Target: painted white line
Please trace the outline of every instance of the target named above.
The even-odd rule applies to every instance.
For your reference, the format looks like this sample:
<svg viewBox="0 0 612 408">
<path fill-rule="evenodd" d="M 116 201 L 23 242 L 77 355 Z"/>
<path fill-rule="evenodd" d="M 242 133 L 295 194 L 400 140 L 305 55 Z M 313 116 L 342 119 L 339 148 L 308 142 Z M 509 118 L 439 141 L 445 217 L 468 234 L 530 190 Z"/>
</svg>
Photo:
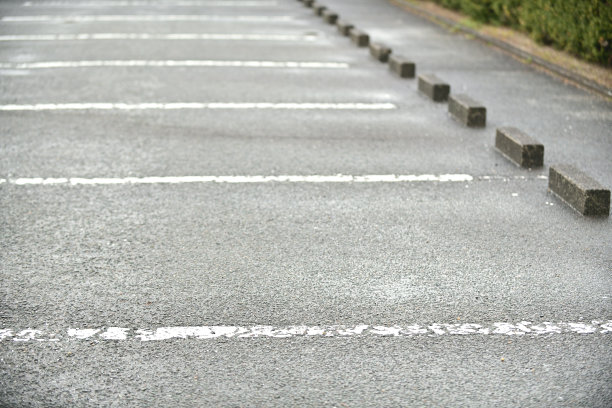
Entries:
<svg viewBox="0 0 612 408">
<path fill-rule="evenodd" d="M 379 325 L 319 326 L 290 326 L 280 327 L 263 325 L 246 327 L 238 326 L 185 326 L 161 327 L 154 329 L 135 329 L 124 327 L 71 328 L 57 332 L 50 332 L 34 329 L 17 330 L 8 328 L 0 329 L 0 341 L 28 342 L 35 341 L 39 342 L 76 340 L 99 341 L 118 341 L 133 340 L 142 342 L 187 339 L 198 340 L 208 340 L 218 338 L 242 339 L 247 338 L 276 338 L 285 339 L 295 337 L 404 337 L 425 336 L 430 337 L 453 336 L 523 336 L 528 337 L 562 335 L 610 335 L 612 331 L 612 320 L 594 320 L 589 322 L 545 322 L 535 323 L 527 321 L 515 322 L 497 322 L 489 324 L 465 323 L 445 323 L 398 325 L 389 326 Z"/>
<path fill-rule="evenodd" d="M 227 110 L 343 110 L 388 110 L 397 109 L 396 105 L 389 103 L 266 103 L 245 103 L 223 102 L 216 102 L 212 103 L 143 103 L 137 104 L 115 103 L 80 103 L 46 104 L 6 105 L 0 105 L 0 111 L 45 111 L 78 110 L 171 110 L 194 109 Z"/>
<path fill-rule="evenodd" d="M 29 35 L 4 35 L 0 36 L 0 41 L 8 42 L 9 41 L 75 41 L 98 40 L 223 40 L 230 41 L 234 40 L 245 41 L 298 41 L 311 42 L 317 40 L 317 34 L 297 35 L 273 34 L 237 34 L 215 33 L 207 33 L 203 34 L 191 33 L 159 34 L 137 33 L 95 33 L 93 34 L 51 34 Z"/>
<path fill-rule="evenodd" d="M 282 22 L 294 20 L 292 16 L 285 16 L 229 15 L 82 15 L 64 16 L 42 15 L 37 15 L 33 16 L 5 16 L 0 18 L 0 22 L 11 23 L 79 23 L 104 22 L 191 22 L 214 21 L 249 22 Z"/>
<path fill-rule="evenodd" d="M 500 180 L 504 181 L 517 180 L 529 180 L 533 179 L 548 180 L 548 176 L 544 175 L 530 176 L 501 176 L 498 175 L 494 176 L 480 176 L 479 179 L 482 180 L 490 180 L 488 181 L 496 180 L 494 181 Z"/>
<path fill-rule="evenodd" d="M 230 67 L 253 68 L 297 68 L 320 69 L 345 69 L 349 68 L 349 63 L 325 62 L 272 61 L 233 61 L 211 60 L 111 60 L 97 61 L 93 60 L 91 61 L 56 61 L 24 63 L 0 63 L 0 69 L 46 69 L 69 68 L 113 67 Z"/>
<path fill-rule="evenodd" d="M 30 185 L 114 185 L 137 184 L 162 184 L 207 183 L 242 184 L 265 183 L 400 183 L 423 182 L 466 182 L 473 181 L 474 177 L 466 174 L 418 175 L 394 175 L 389 175 L 289 175 L 267 176 L 256 175 L 252 176 L 201 176 L 165 177 L 136 177 L 114 178 L 28 178 L 0 179 L 5 183 L 21 186 Z"/>
<path fill-rule="evenodd" d="M 178 7 L 210 6 L 219 7 L 269 7 L 278 5 L 277 1 L 200 1 L 196 0 L 194 1 L 178 0 L 178 1 L 167 3 L 154 1 L 125 1 L 103 2 L 73 2 L 57 1 L 35 2 L 25 2 L 21 5 L 24 7 L 103 7 L 139 7 L 144 6 L 167 7 L 165 6 Z"/>
</svg>

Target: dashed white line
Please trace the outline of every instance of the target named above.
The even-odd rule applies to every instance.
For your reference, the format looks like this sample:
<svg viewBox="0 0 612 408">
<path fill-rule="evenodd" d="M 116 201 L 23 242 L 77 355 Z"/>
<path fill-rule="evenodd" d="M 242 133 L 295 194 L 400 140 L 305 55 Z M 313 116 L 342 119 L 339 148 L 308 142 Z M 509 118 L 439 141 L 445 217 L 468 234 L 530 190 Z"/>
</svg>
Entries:
<svg viewBox="0 0 612 408">
<path fill-rule="evenodd" d="M 93 60 L 89 61 L 55 61 L 23 63 L 0 63 L 0 69 L 47 69 L 70 68 L 113 67 L 229 67 L 252 68 L 296 68 L 319 69 L 345 69 L 349 68 L 349 63 L 327 62 L 319 62 L 277 61 L 244 61 L 202 60 Z"/>
<path fill-rule="evenodd" d="M 202 183 L 242 184 L 265 183 L 400 183 L 423 182 L 466 182 L 473 181 L 474 177 L 466 174 L 418 175 L 343 175 L 289 175 L 267 176 L 258 175 L 248 176 L 200 176 L 164 177 L 136 177 L 114 178 L 18 178 L 0 179 L 1 182 L 19 186 L 34 185 L 114 185 L 137 184 L 169 184 Z"/>
<path fill-rule="evenodd" d="M 168 6 L 177 7 L 211 6 L 218 7 L 265 7 L 276 6 L 279 4 L 275 1 L 234 1 L 230 0 L 226 1 L 193 1 L 179 0 L 172 2 L 136 1 L 123 1 L 103 2 L 75 2 L 57 1 L 35 2 L 23 2 L 22 7 L 130 7 L 153 6 L 159 6 L 163 7 Z"/>
<path fill-rule="evenodd" d="M 199 40 L 238 41 L 292 41 L 311 42 L 317 40 L 317 34 L 296 35 L 278 34 L 239 34 L 217 33 L 185 33 L 163 34 L 139 33 L 84 33 L 82 34 L 50 34 L 28 35 L 4 35 L 0 36 L 0 41 L 8 42 L 11 41 L 76 41 L 99 40 Z"/>
<path fill-rule="evenodd" d="M 227 102 L 195 103 L 191 102 L 185 103 L 181 102 L 179 103 L 141 103 L 137 104 L 117 103 L 71 103 L 49 104 L 28 104 L 18 105 L 14 104 L 4 105 L 0 105 L 0 111 L 52 111 L 75 110 L 179 110 L 187 109 L 232 110 L 343 110 L 388 110 L 397 109 L 396 105 L 389 103 L 277 103 L 259 102 L 249 103 Z"/>
<path fill-rule="evenodd" d="M 612 331 L 612 320 L 595 320 L 588 322 L 546 322 L 534 323 L 529 321 L 511 322 L 497 322 L 489 324 L 465 323 L 446 323 L 395 325 L 369 325 L 365 324 L 341 326 L 305 326 L 299 325 L 282 327 L 263 325 L 245 327 L 239 326 L 181 326 L 135 329 L 124 327 L 70 328 L 56 332 L 50 332 L 31 328 L 20 330 L 8 328 L 0 329 L 0 341 L 29 342 L 29 341 L 50 342 L 76 340 L 99 341 L 119 341 L 132 340 L 144 342 L 193 339 L 191 340 L 209 340 L 219 338 L 243 339 L 248 338 L 269 338 L 284 339 L 296 337 L 321 337 L 325 338 L 338 337 L 406 337 L 425 336 L 430 337 L 453 336 L 523 336 L 528 337 L 562 335 L 610 335 Z"/>
<path fill-rule="evenodd" d="M 4 16 L 0 18 L 0 22 L 11 23 L 81 23 L 104 22 L 190 22 L 213 21 L 260 22 L 283 22 L 295 19 L 291 16 L 280 15 L 276 16 L 248 15 L 77 15 L 67 16 L 45 15 L 33 15 L 31 16 Z"/>
</svg>

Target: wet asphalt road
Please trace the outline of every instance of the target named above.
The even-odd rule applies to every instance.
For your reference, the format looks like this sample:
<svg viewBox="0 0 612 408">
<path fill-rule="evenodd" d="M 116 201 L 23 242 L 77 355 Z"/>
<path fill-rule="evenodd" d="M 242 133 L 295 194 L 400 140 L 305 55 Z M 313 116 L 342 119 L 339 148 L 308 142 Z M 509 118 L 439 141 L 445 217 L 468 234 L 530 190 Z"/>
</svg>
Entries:
<svg viewBox="0 0 612 408">
<path fill-rule="evenodd" d="M 274 103 L 393 103 L 391 110 L 272 110 L 238 109 L 0 111 L 0 179 L 0 263 L 0 405 L 8 407 L 163 406 L 334 406 L 341 407 L 416 406 L 513 406 L 604 407 L 612 405 L 612 333 L 501 334 L 386 336 L 381 335 L 187 338 L 142 342 L 134 334 L 139 329 L 192 326 L 393 326 L 471 323 L 490 328 L 500 322 L 570 322 L 590 324 L 612 320 L 612 237 L 609 218 L 583 218 L 547 191 L 547 167 L 529 171 L 514 166 L 493 149 L 495 127 L 517 126 L 545 144 L 545 164 L 573 162 L 609 188 L 612 184 L 612 110 L 609 102 L 544 74 L 478 42 L 448 32 L 381 0 L 326 0 L 325 4 L 398 53 L 414 58 L 418 73 L 434 73 L 450 83 L 452 93 L 468 93 L 489 109 L 486 129 L 468 129 L 449 117 L 446 104 L 436 104 L 417 92 L 415 80 L 401 80 L 297 1 L 199 2 L 86 2 L 71 4 L 11 1 L 0 2 L 1 16 L 136 15 L 223 15 L 215 21 L 100 22 L 0 22 L 0 36 L 95 33 L 292 35 L 288 40 L 130 40 L 0 41 L 0 76 L 0 105 L 79 103 L 269 102 Z M 287 175 L 470 175 L 467 182 L 361 183 L 236 183 L 77 185 L 16 185 L 16 178 L 113 178 L 161 176 L 264 176 Z M 30 69 L 15 65 L 35 62 L 96 60 L 336 62 L 349 64 L 346 68 L 154 67 L 109 67 Z M 67 333 L 69 328 L 129 328 L 126 339 L 107 340 L 96 334 L 81 340 Z M 41 330 L 44 341 L 25 341 L 24 329 Z M 237 16 L 264 16 L 270 21 L 231 21 Z"/>
</svg>

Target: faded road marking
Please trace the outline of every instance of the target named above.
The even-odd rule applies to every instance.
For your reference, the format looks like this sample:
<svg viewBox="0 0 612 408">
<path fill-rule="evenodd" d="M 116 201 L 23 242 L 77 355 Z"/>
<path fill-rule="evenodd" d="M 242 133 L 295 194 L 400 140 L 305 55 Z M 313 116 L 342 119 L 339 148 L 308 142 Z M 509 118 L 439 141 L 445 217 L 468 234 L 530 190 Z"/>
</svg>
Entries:
<svg viewBox="0 0 612 408">
<path fill-rule="evenodd" d="M 282 327 L 262 325 L 245 327 L 237 326 L 182 326 L 136 329 L 124 327 L 73 328 L 54 332 L 29 328 L 20 330 L 8 328 L 0 329 L 0 341 L 29 342 L 29 341 L 52 342 L 71 340 L 106 341 L 136 340 L 141 342 L 185 339 L 204 340 L 219 338 L 281 338 L 304 337 L 403 337 L 426 336 L 430 337 L 449 336 L 520 336 L 585 335 L 610 335 L 612 331 L 612 320 L 594 320 L 589 322 L 547 322 L 533 323 L 528 321 L 514 322 L 497 322 L 489 324 L 463 323 L 446 324 L 442 323 L 385 326 L 381 325 L 313 326 L 288 326 Z"/>
<path fill-rule="evenodd" d="M 112 67 L 230 67 L 253 68 L 297 68 L 320 69 L 346 69 L 350 67 L 348 63 L 329 62 L 267 61 L 196 60 L 93 60 L 89 61 L 56 61 L 21 63 L 0 63 L 0 69 L 46 69 L 69 68 Z"/>
<path fill-rule="evenodd" d="M 150 177 L 100 178 L 30 178 L 0 179 L 0 184 L 5 183 L 22 186 L 27 185 L 111 185 L 134 184 L 172 184 L 195 183 L 219 183 L 236 184 L 269 183 L 396 183 L 419 182 L 464 182 L 473 181 L 473 177 L 467 174 L 417 175 L 356 175 L 289 175 L 267 176 L 256 175 L 252 176 L 212 176 Z"/>
</svg>

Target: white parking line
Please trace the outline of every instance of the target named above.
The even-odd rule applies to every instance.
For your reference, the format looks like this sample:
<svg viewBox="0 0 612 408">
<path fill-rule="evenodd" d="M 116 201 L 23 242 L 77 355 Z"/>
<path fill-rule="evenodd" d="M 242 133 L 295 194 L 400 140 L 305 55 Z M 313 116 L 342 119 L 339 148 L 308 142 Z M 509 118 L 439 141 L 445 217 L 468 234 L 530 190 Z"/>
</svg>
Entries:
<svg viewBox="0 0 612 408">
<path fill-rule="evenodd" d="M 101 60 L 99 61 L 94 60 L 90 61 L 55 61 L 23 63 L 0 63 L 0 69 L 46 69 L 69 68 L 112 67 L 229 67 L 252 68 L 297 68 L 320 69 L 345 69 L 349 68 L 349 63 L 327 62 L 314 62 L 282 61 L 234 61 L 212 60 Z"/>
<path fill-rule="evenodd" d="M 249 41 L 298 41 L 309 42 L 317 40 L 318 36 L 315 34 L 295 35 L 279 34 L 239 34 L 217 33 L 184 33 L 162 34 L 140 33 L 94 33 L 90 34 L 50 34 L 28 35 L 4 35 L 0 36 L 0 41 L 74 41 L 97 40 L 223 40 L 228 41 L 232 40 Z"/>
<path fill-rule="evenodd" d="M 313 326 L 292 326 L 280 327 L 263 325 L 246 327 L 236 326 L 186 326 L 160 327 L 156 329 L 135 329 L 124 327 L 70 328 L 57 332 L 51 332 L 35 329 L 16 330 L 8 328 L 0 329 L 0 341 L 29 342 L 29 341 L 52 342 L 71 340 L 104 341 L 115 341 L 134 340 L 143 342 L 185 339 L 206 340 L 221 338 L 241 339 L 246 338 L 270 338 L 285 339 L 295 337 L 404 337 L 425 336 L 430 337 L 453 336 L 523 336 L 530 337 L 560 335 L 610 335 L 612 331 L 612 320 L 594 320 L 589 322 L 549 322 L 533 323 L 528 321 L 514 322 L 497 322 L 490 324 L 464 323 L 445 323 L 398 325 L 387 326 L 381 325 Z"/>
<path fill-rule="evenodd" d="M 153 6 L 159 6 L 163 7 L 167 6 L 176 7 L 210 6 L 219 7 L 269 7 L 278 5 L 277 1 L 197 1 L 199 0 L 192 1 L 179 0 L 168 3 L 153 1 L 126 1 L 104 2 L 74 2 L 56 1 L 34 2 L 25 2 L 21 5 L 24 7 L 109 7 L 130 7 Z"/>
<path fill-rule="evenodd" d="M 192 176 L 172 177 L 168 176 L 156 177 L 95 178 L 28 178 L 0 179 L 0 183 L 6 183 L 19 186 L 30 185 L 111 185 L 134 184 L 160 184 L 211 183 L 243 184 L 264 183 L 399 183 L 422 182 L 467 182 L 475 180 L 473 176 L 465 174 L 451 174 L 433 175 L 429 174 L 417 175 L 363 175 L 359 176 L 338 174 L 340 175 L 289 175 L 267 176 L 258 175 L 248 176 Z"/>
<path fill-rule="evenodd" d="M 24 22 L 31 23 L 80 23 L 103 22 L 181 22 L 222 21 L 255 22 L 281 22 L 294 20 L 292 16 L 276 16 L 240 15 L 236 16 L 230 15 L 85 15 L 63 16 L 38 15 L 34 16 L 5 16 L 0 18 L 0 22 L 11 23 L 20 23 Z"/>
<path fill-rule="evenodd" d="M 397 109 L 396 105 L 389 103 L 269 103 L 265 102 L 251 103 L 219 102 L 211 103 L 143 103 L 137 104 L 115 103 L 73 103 L 51 104 L 0 105 L 0 111 L 51 111 L 74 110 L 172 110 L 195 109 L 200 110 L 204 109 L 211 110 L 324 110 L 388 110 Z"/>
</svg>

